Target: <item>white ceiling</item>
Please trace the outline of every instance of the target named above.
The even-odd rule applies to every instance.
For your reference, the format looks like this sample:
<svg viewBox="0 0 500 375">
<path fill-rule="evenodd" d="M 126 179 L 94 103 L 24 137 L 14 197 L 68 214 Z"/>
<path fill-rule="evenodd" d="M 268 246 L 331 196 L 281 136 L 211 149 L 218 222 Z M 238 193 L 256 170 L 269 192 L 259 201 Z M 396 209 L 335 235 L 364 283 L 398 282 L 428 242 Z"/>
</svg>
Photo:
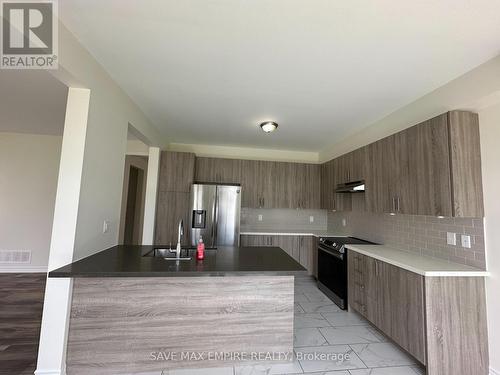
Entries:
<svg viewBox="0 0 500 375">
<path fill-rule="evenodd" d="M 496 0 L 426 0 L 412 1 L 390 0 L 371 1 L 361 0 L 102 0 L 66 0 L 59 2 L 61 19 L 157 126 L 174 142 L 256 147 L 304 151 L 318 151 L 363 128 L 500 53 L 500 2 Z M 278 131 L 270 135 L 260 132 L 256 124 L 269 119 L 280 123 Z"/>
<path fill-rule="evenodd" d="M 7 132 L 52 135 L 62 135 L 63 133 L 66 104 L 68 88 L 46 71 L 40 70 L 0 70 L 0 132 Z"/>
</svg>

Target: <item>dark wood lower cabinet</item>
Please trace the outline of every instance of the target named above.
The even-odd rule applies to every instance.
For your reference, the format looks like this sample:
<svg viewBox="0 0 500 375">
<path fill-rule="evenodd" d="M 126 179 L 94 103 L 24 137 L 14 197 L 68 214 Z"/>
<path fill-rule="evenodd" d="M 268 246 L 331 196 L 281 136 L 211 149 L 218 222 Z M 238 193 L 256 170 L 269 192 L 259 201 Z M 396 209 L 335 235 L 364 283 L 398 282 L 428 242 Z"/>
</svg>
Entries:
<svg viewBox="0 0 500 375">
<path fill-rule="evenodd" d="M 463 375 L 467 374 L 484 375 L 488 374 L 488 357 L 484 281 L 483 277 L 425 277 L 420 275 L 361 254 L 351 251 L 348 257 L 348 296 L 350 308 L 359 313 L 420 362 L 427 366 L 427 375 Z"/>
<path fill-rule="evenodd" d="M 314 275 L 315 269 L 315 263 L 313 260 L 316 247 L 316 242 L 313 236 L 276 235 L 241 235 L 240 240 L 240 246 L 245 247 L 259 246 L 270 247 L 280 247 L 289 255 L 307 269 L 309 275 Z"/>
</svg>

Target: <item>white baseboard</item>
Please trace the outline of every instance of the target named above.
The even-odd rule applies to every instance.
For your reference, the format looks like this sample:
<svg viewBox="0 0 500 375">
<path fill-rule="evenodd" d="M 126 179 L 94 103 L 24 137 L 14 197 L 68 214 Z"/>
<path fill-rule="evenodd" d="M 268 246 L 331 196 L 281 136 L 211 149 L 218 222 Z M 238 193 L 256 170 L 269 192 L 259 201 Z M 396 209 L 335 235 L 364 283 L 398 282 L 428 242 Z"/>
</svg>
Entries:
<svg viewBox="0 0 500 375">
<path fill-rule="evenodd" d="M 22 265 L 10 266 L 0 265 L 0 273 L 47 273 L 48 271 L 48 267 L 46 266 L 40 266 Z"/>
<path fill-rule="evenodd" d="M 38 369 L 33 373 L 36 375 L 66 375 L 66 372 L 63 370 L 46 370 Z"/>
</svg>

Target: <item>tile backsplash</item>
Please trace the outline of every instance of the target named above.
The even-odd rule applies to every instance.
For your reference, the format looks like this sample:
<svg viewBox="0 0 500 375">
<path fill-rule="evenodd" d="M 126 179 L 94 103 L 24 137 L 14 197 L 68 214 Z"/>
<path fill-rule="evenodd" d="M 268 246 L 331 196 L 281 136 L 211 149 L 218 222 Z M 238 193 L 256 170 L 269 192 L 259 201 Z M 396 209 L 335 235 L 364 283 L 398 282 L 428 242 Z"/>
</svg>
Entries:
<svg viewBox="0 0 500 375">
<path fill-rule="evenodd" d="M 303 209 L 263 209 L 241 208 L 241 231 L 270 230 L 286 229 L 287 230 L 327 230 L 327 211 L 323 210 Z M 309 216 L 313 216 L 314 220 L 311 224 Z M 262 221 L 258 221 L 259 215 L 262 215 Z"/>
<path fill-rule="evenodd" d="M 418 253 L 476 267 L 482 269 L 486 269 L 484 237 L 484 222 L 482 218 L 438 218 L 433 216 L 399 215 L 392 216 L 387 214 L 380 214 L 357 211 L 354 207 L 352 212 L 328 212 L 328 231 L 330 232 L 353 236 L 406 251 Z M 461 234 L 471 236 L 471 248 L 462 248 L 461 243 Z M 447 245 L 447 232 L 456 233 L 457 245 Z M 341 222 L 344 218 L 346 222 L 346 226 Z"/>
<path fill-rule="evenodd" d="M 404 215 L 392 215 L 366 212 L 364 208 L 364 200 L 362 195 L 353 196 L 353 210 L 348 212 L 334 212 L 323 210 L 271 209 L 263 209 L 241 208 L 241 231 L 275 230 L 324 231 L 337 235 L 349 235 L 392 247 L 399 250 L 418 253 L 422 255 L 434 257 L 472 266 L 482 269 L 486 269 L 484 234 L 484 223 L 483 218 L 439 218 L 432 216 Z M 461 246 L 461 234 L 470 235 L 471 243 L 471 248 L 465 248 Z M 456 233 L 456 239 L 457 245 L 447 245 L 447 232 Z M 314 216 L 314 223 L 309 221 L 310 216 Z M 262 214 L 262 221 L 257 220 Z M 344 218 L 346 226 L 342 225 Z"/>
</svg>

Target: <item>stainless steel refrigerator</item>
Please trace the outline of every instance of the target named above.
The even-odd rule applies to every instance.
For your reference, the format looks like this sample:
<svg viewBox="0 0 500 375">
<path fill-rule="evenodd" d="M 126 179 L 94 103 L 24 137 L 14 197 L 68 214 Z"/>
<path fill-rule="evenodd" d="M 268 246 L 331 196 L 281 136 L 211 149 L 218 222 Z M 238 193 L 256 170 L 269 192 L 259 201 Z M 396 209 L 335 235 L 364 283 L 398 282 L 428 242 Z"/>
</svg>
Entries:
<svg viewBox="0 0 500 375">
<path fill-rule="evenodd" d="M 241 186 L 237 185 L 199 184 L 193 184 L 191 191 L 191 245 L 196 246 L 200 237 L 202 237 L 205 244 L 206 248 L 216 248 L 219 246 L 239 246 L 241 195 Z"/>
</svg>

